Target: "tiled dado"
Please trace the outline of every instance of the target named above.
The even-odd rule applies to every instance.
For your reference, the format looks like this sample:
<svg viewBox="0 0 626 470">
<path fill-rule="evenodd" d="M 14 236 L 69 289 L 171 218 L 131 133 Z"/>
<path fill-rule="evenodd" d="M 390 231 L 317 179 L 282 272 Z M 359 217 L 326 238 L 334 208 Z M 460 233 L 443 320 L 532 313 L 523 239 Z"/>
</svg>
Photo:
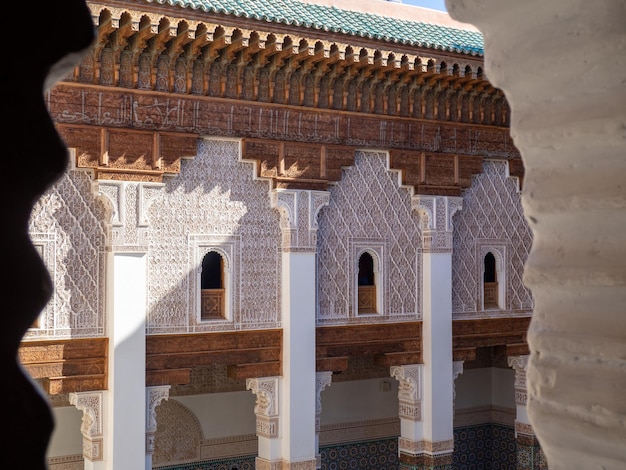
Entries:
<svg viewBox="0 0 626 470">
<path fill-rule="evenodd" d="M 356 470 L 399 470 L 398 447 L 398 442 L 397 438 L 390 438 L 373 441 L 344 444 L 320 447 L 321 461 L 321 470 L 341 470 L 345 469 Z"/>
<path fill-rule="evenodd" d="M 517 437 L 517 465 L 516 470 L 547 470 L 548 467 L 544 452 L 542 450 L 536 436 L 524 434 L 518 432 Z"/>
<path fill-rule="evenodd" d="M 458 470 L 516 470 L 517 448 L 514 428 L 497 424 L 490 423 L 454 429 L 454 438 L 453 469 Z"/>
<path fill-rule="evenodd" d="M 154 469 L 163 470 L 255 470 L 255 456 L 242 457 L 207 461 L 196 462 L 169 466 L 153 467 Z"/>
</svg>

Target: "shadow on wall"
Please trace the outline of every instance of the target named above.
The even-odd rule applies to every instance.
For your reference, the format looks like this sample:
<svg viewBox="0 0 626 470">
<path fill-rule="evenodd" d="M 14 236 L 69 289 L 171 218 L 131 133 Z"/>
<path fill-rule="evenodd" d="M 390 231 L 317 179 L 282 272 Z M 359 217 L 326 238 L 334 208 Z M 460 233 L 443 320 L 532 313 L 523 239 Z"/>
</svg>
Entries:
<svg viewBox="0 0 626 470">
<path fill-rule="evenodd" d="M 49 439 L 54 425 L 50 409 L 45 399 L 18 363 L 17 351 L 24 334 L 49 300 L 53 287 L 48 272 L 28 236 L 28 222 L 33 205 L 42 194 L 65 170 L 68 158 L 66 146 L 59 136 L 49 115 L 44 100 L 44 91 L 70 71 L 93 41 L 95 34 L 89 10 L 83 0 L 67 0 L 63 2 L 48 2 L 39 6 L 36 14 L 32 15 L 33 6 L 26 2 L 16 2 L 6 6 L 8 15 L 13 20 L 7 23 L 9 37 L 16 38 L 24 35 L 25 25 L 43 39 L 31 53 L 20 47 L 9 47 L 5 70 L 0 75 L 0 84 L 3 91 L 3 109 L 10 110 L 10 116 L 3 126 L 3 141 L 7 150 L 3 166 L 4 174 L 8 176 L 0 186 L 0 219 L 3 225 L 0 235 L 0 244 L 3 248 L 0 262 L 8 276 L 0 283 L 3 302 L 3 327 L 0 331 L 0 368 L 5 386 L 0 388 L 0 421 L 8 431 L 3 438 L 2 454 L 3 466 L 9 468 L 46 469 L 45 456 Z"/>
</svg>

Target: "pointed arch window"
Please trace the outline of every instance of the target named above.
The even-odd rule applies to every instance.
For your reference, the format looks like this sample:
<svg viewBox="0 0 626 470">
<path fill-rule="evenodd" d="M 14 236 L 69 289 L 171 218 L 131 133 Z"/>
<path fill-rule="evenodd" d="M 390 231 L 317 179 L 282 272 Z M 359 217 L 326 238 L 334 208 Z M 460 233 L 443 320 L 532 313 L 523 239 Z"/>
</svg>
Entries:
<svg viewBox="0 0 626 470">
<path fill-rule="evenodd" d="M 377 313 L 377 290 L 374 266 L 374 260 L 371 254 L 367 252 L 363 252 L 359 257 L 358 266 L 358 313 Z"/>
<path fill-rule="evenodd" d="M 489 251 L 485 256 L 483 262 L 484 266 L 483 273 L 483 287 L 484 291 L 483 293 L 484 309 L 495 309 L 499 308 L 498 295 L 499 290 L 498 287 L 498 281 L 495 256 Z"/>
<path fill-rule="evenodd" d="M 215 251 L 209 251 L 204 257 L 202 261 L 201 282 L 201 320 L 222 319 L 226 317 L 226 304 L 225 299 L 226 295 L 225 283 L 224 260 L 221 254 Z"/>
</svg>

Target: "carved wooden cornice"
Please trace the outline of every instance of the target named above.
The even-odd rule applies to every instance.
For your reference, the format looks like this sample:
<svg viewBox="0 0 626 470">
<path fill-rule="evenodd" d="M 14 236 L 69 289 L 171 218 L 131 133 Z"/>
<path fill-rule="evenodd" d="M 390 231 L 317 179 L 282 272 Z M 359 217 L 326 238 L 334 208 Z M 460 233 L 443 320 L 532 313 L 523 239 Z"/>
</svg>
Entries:
<svg viewBox="0 0 626 470">
<path fill-rule="evenodd" d="M 205 135 L 279 141 L 287 153 L 299 143 L 315 144 L 312 149 L 298 148 L 317 152 L 321 147 L 332 154 L 336 147 L 392 149 L 409 151 L 395 154 L 393 168 L 399 169 L 418 192 L 456 196 L 479 165 L 480 156 L 520 160 L 508 132 L 509 110 L 502 92 L 491 85 L 482 72 L 482 60 L 477 57 L 280 24 L 149 3 L 111 1 L 88 2 L 98 34 L 96 42 L 79 67 L 46 95 L 49 109 L 69 147 L 76 148 L 77 166 L 95 170 L 96 178 L 160 181 L 164 174 L 177 174 L 182 157 L 195 155 L 195 139 Z M 326 163 L 313 171 L 308 162 L 299 161 L 297 167 L 310 169 L 294 176 L 288 172 L 270 176 L 277 187 L 322 189 L 327 181 L 336 181 L 336 168 L 343 165 L 344 151 L 339 149 L 340 157 L 326 156 Z M 279 151 L 271 159 L 283 158 Z"/>
</svg>

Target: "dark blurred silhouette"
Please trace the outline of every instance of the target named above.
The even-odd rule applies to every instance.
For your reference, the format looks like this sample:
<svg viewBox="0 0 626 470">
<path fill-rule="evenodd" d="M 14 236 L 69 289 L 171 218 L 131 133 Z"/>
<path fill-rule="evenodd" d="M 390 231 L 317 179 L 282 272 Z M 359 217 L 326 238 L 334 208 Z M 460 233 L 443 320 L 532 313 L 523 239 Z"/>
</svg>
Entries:
<svg viewBox="0 0 626 470">
<path fill-rule="evenodd" d="M 12 44 L 7 47 L 8 59 L 0 74 L 0 83 L 3 94 L 4 176 L 0 189 L 1 251 L 0 265 L 4 273 L 1 285 L 2 311 L 2 327 L 0 331 L 0 369 L 4 385 L 0 389 L 0 421 L 5 431 L 0 445 L 1 468 L 27 470 L 47 469 L 46 451 L 54 425 L 50 408 L 46 399 L 19 364 L 17 354 L 22 337 L 48 301 L 53 288 L 49 274 L 28 236 L 28 222 L 34 204 L 46 189 L 58 179 L 66 169 L 68 154 L 66 146 L 58 134 L 47 110 L 44 98 L 46 90 L 73 69 L 96 36 L 89 9 L 83 0 L 65 0 L 61 2 L 11 2 L 3 8 Z"/>
</svg>

